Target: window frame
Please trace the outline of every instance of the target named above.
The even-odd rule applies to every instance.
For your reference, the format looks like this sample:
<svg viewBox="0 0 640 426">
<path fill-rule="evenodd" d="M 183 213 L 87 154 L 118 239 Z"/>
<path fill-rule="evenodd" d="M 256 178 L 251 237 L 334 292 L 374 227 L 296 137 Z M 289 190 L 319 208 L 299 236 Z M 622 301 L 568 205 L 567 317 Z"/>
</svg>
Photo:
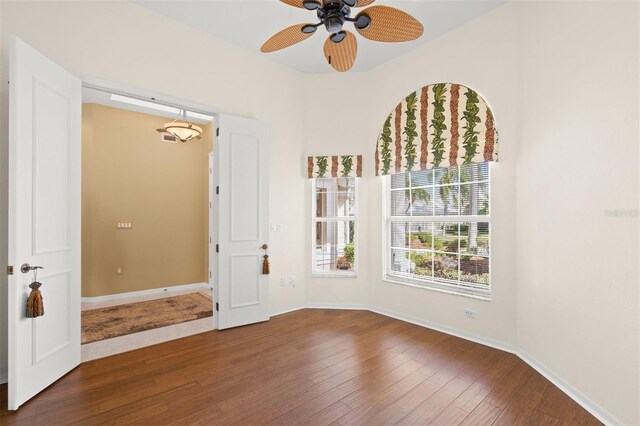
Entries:
<svg viewBox="0 0 640 426">
<path fill-rule="evenodd" d="M 340 179 L 332 177 L 326 177 L 324 178 L 316 178 L 310 179 L 311 185 L 311 258 L 311 276 L 314 278 L 357 278 L 358 274 L 359 260 L 359 226 L 358 222 L 359 210 L 359 179 L 355 177 L 350 177 L 347 179 L 354 179 L 354 215 L 351 217 L 317 217 L 316 212 L 317 204 L 317 192 L 316 179 Z M 355 229 L 354 234 L 354 263 L 352 271 L 337 270 L 333 271 L 321 271 L 316 269 L 316 239 L 317 235 L 316 231 L 318 222 L 350 222 L 353 221 Z"/>
<path fill-rule="evenodd" d="M 493 249 L 493 224 L 491 220 L 493 211 L 492 206 L 492 169 L 490 161 L 488 167 L 489 215 L 477 216 L 470 215 L 414 216 L 391 216 L 391 175 L 382 176 L 382 208 L 383 214 L 382 221 L 383 243 L 382 281 L 397 284 L 435 291 L 487 301 L 492 299 L 493 275 L 492 256 L 489 252 L 489 274 L 491 278 L 487 289 L 464 287 L 460 285 L 448 284 L 431 280 L 417 278 L 395 274 L 391 270 L 391 222 L 408 222 L 419 223 L 430 222 L 453 223 L 475 222 L 480 223 L 485 222 L 489 224 L 489 247 Z"/>
</svg>

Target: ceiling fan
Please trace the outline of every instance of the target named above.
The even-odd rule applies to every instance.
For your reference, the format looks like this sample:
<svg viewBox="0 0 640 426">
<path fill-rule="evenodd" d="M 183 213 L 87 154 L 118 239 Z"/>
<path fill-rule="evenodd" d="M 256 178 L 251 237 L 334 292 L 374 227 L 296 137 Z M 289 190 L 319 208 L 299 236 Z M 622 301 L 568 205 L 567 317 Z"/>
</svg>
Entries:
<svg viewBox="0 0 640 426">
<path fill-rule="evenodd" d="M 340 72 L 348 71 L 354 64 L 357 53 L 357 41 L 354 34 L 344 29 L 344 25 L 348 22 L 353 23 L 356 30 L 364 37 L 371 40 L 383 42 L 400 42 L 414 40 L 420 37 L 424 30 L 422 24 L 406 12 L 387 6 L 372 6 L 357 13 L 355 17 L 351 17 L 352 8 L 364 7 L 369 5 L 376 0 L 279 0 L 286 4 L 316 12 L 319 22 L 293 25 L 275 34 L 262 45 L 261 50 L 264 53 L 274 52 L 298 43 L 308 38 L 316 32 L 317 28 L 323 25 L 330 34 L 324 45 L 324 54 L 329 64 L 336 70 Z"/>
</svg>

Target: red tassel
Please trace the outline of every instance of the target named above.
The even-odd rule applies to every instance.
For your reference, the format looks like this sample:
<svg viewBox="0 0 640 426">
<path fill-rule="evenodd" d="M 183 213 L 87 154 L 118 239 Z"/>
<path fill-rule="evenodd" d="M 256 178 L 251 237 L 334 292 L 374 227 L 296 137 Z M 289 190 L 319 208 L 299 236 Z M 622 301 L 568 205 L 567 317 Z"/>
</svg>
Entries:
<svg viewBox="0 0 640 426">
<path fill-rule="evenodd" d="M 26 313 L 26 317 L 31 318 L 39 317 L 44 315 L 43 296 L 39 289 L 42 284 L 38 282 L 34 282 L 28 286 L 32 289 L 28 297 Z"/>
<path fill-rule="evenodd" d="M 268 261 L 269 256 L 265 254 L 264 257 L 263 265 L 262 274 L 266 275 L 270 274 L 270 268 L 269 259 Z"/>
</svg>

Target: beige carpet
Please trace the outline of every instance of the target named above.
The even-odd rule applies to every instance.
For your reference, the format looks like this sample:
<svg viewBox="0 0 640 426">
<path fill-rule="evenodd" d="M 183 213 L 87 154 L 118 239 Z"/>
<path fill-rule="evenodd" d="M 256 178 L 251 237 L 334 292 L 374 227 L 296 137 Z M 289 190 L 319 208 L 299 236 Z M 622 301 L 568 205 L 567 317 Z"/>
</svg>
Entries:
<svg viewBox="0 0 640 426">
<path fill-rule="evenodd" d="M 82 344 L 88 343 L 147 330 L 209 317 L 213 315 L 213 303 L 211 299 L 199 292 L 141 302 L 83 311 L 82 316 Z"/>
</svg>

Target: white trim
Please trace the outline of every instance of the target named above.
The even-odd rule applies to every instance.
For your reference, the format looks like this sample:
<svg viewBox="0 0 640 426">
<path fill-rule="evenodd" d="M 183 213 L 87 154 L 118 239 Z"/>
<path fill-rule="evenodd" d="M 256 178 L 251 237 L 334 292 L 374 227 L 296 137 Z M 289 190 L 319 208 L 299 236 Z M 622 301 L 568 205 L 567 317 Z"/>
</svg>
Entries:
<svg viewBox="0 0 640 426">
<path fill-rule="evenodd" d="M 165 293 L 169 294 L 175 292 L 194 289 L 195 290 L 203 288 L 212 289 L 210 285 L 206 283 L 192 283 L 194 284 L 189 284 L 173 286 L 137 291 L 92 297 L 81 297 L 81 303 L 97 303 L 129 298 L 132 298 L 146 296 L 151 296 Z"/>
<path fill-rule="evenodd" d="M 523 361 L 543 376 L 605 425 L 620 425 L 624 424 L 600 406 L 544 365 L 527 353 L 513 345 L 491 339 L 439 324 L 405 315 L 400 313 L 370 306 L 355 304 L 307 304 L 306 306 L 294 308 L 271 315 L 274 316 L 303 309 L 333 309 L 356 310 L 365 310 L 441 332 L 516 355 Z"/>
<path fill-rule="evenodd" d="M 298 307 L 289 308 L 271 313 L 270 316 L 270 318 L 281 315 L 308 308 L 305 306 L 296 306 Z"/>
<path fill-rule="evenodd" d="M 369 311 L 407 322 L 420 326 L 438 331 L 483 345 L 518 355 L 518 351 L 513 345 L 480 336 L 460 330 L 452 328 L 436 323 L 415 318 L 402 314 L 396 312 L 378 308 L 371 307 Z"/>
<path fill-rule="evenodd" d="M 581 392 L 572 386 L 550 369 L 522 350 L 518 350 L 516 354 L 525 362 L 557 387 L 601 422 L 606 425 L 623 425 L 624 423 L 616 418 L 599 405 L 593 401 Z"/>
<path fill-rule="evenodd" d="M 306 307 L 308 309 L 323 309 L 346 310 L 367 310 L 371 311 L 371 308 L 369 306 L 358 304 L 307 304 Z"/>
<path fill-rule="evenodd" d="M 388 283 L 407 286 L 444 293 L 456 296 L 466 297 L 489 302 L 492 300 L 491 294 L 472 290 L 466 292 L 464 288 L 457 288 L 453 286 L 445 286 L 447 285 L 431 281 L 425 281 L 414 279 L 407 277 L 403 279 L 403 277 L 394 275 L 392 276 L 385 276 L 382 281 Z M 447 288 L 452 287 L 452 289 Z"/>
</svg>

